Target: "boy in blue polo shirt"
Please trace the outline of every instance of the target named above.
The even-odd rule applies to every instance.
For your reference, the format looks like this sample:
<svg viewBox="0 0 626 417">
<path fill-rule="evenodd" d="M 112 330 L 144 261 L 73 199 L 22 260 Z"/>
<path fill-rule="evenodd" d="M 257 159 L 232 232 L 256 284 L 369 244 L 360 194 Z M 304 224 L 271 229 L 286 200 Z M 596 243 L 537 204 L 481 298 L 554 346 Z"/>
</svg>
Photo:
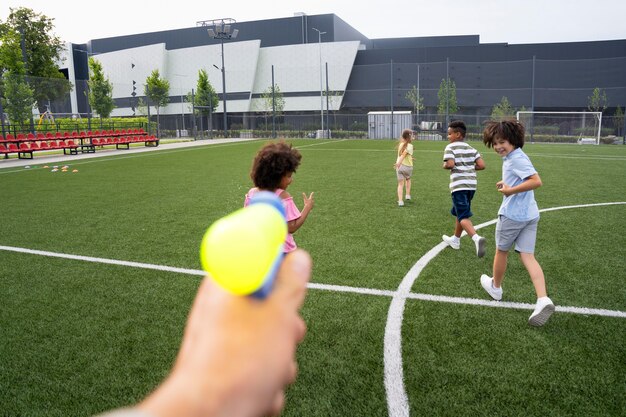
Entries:
<svg viewBox="0 0 626 417">
<path fill-rule="evenodd" d="M 555 310 L 555 306 L 547 295 L 544 273 L 534 255 L 539 213 L 533 190 L 541 186 L 542 182 L 528 157 L 523 151 L 525 128 L 519 121 L 512 120 L 497 122 L 487 122 L 483 135 L 484 144 L 503 158 L 502 179 L 496 183 L 497 190 L 504 196 L 499 210 L 496 228 L 496 250 L 493 266 L 493 278 L 483 274 L 481 278 L 481 285 L 494 300 L 502 300 L 502 283 L 506 269 L 509 250 L 515 245 L 515 250 L 520 253 L 521 260 L 529 274 L 537 295 L 536 306 L 528 321 L 531 326 L 543 326 Z"/>
<path fill-rule="evenodd" d="M 443 160 L 443 168 L 450 170 L 450 189 L 452 200 L 451 214 L 456 217 L 454 234 L 451 236 L 443 235 L 441 239 L 453 249 L 460 250 L 460 238 L 463 230 L 471 237 L 475 245 L 477 257 L 485 256 L 485 238 L 477 234 L 470 218 L 473 214 L 471 210 L 471 203 L 477 187 L 476 171 L 485 169 L 484 161 L 478 151 L 464 141 L 467 129 L 465 123 L 459 120 L 450 122 L 448 129 L 448 139 L 450 143 L 445 148 Z"/>
</svg>

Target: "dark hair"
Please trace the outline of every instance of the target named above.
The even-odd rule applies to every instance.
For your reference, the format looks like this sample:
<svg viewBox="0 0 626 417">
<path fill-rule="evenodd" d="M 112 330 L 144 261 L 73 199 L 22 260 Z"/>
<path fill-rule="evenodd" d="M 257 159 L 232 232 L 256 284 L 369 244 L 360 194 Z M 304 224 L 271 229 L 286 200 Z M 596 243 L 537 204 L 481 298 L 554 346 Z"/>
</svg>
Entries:
<svg viewBox="0 0 626 417">
<path fill-rule="evenodd" d="M 465 137 L 466 135 L 467 130 L 466 126 L 464 122 L 460 120 L 454 120 L 456 121 L 451 121 L 448 126 L 451 129 L 455 132 L 456 132 L 460 133 L 462 137 Z"/>
<path fill-rule="evenodd" d="M 522 148 L 524 144 L 525 128 L 519 121 L 512 119 L 511 120 L 497 121 L 490 121 L 486 122 L 483 134 L 483 141 L 486 146 L 490 148 L 493 147 L 495 140 L 500 139 L 506 140 L 514 146 L 514 148 Z"/>
<path fill-rule="evenodd" d="M 295 173 L 300 163 L 302 157 L 299 151 L 283 141 L 266 144 L 262 147 L 254 158 L 250 176 L 255 186 L 260 189 L 273 191 L 279 188 L 282 178 L 289 173 Z"/>
</svg>

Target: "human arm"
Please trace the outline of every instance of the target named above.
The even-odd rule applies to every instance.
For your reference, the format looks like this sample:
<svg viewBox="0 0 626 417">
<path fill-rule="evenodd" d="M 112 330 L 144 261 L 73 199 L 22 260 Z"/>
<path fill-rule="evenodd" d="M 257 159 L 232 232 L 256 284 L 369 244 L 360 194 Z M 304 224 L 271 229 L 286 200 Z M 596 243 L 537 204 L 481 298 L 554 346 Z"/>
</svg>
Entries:
<svg viewBox="0 0 626 417">
<path fill-rule="evenodd" d="M 304 337 L 306 327 L 298 312 L 304 300 L 307 283 L 311 273 L 311 258 L 305 251 L 297 250 L 286 256 L 280 268 L 273 290 L 264 301 L 251 297 L 235 296 L 222 289 L 209 278 L 204 279 L 199 289 L 188 319 L 179 353 L 171 373 L 159 387 L 135 408 L 153 417 L 220 416 L 261 416 L 279 413 L 284 404 L 284 389 L 295 380 L 297 369 L 295 358 L 296 346 Z"/>
<path fill-rule="evenodd" d="M 443 169 L 447 169 L 449 170 L 454 168 L 455 167 L 455 163 L 454 159 L 445 159 L 443 163 Z"/>
<path fill-rule="evenodd" d="M 538 173 L 536 173 L 526 178 L 521 184 L 511 187 L 502 180 L 497 182 L 496 185 L 498 191 L 508 197 L 509 196 L 515 194 L 532 190 L 539 188 L 542 184 L 541 180 Z"/>
<path fill-rule="evenodd" d="M 287 222 L 288 226 L 288 232 L 292 234 L 296 232 L 304 223 L 310 212 L 314 206 L 314 192 L 310 192 L 312 193 L 307 197 L 306 193 L 302 193 L 304 204 L 303 210 L 301 212 L 301 216 L 293 220 Z"/>
<path fill-rule="evenodd" d="M 405 150 L 401 155 L 399 155 L 394 166 L 395 170 L 399 169 L 404 159 L 408 154 L 409 153 Z"/>
<path fill-rule="evenodd" d="M 477 158 L 475 162 L 475 170 L 484 170 L 486 166 L 484 160 L 481 158 Z"/>
</svg>

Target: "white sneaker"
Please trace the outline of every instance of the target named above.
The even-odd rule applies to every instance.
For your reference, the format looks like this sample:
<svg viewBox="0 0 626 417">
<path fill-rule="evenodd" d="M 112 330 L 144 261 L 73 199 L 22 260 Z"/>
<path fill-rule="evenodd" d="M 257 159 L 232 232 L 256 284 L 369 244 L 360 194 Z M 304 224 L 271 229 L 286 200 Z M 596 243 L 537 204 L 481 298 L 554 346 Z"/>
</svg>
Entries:
<svg viewBox="0 0 626 417">
<path fill-rule="evenodd" d="M 493 278 L 490 277 L 482 273 L 480 280 L 481 284 L 484 289 L 494 300 L 499 301 L 502 299 L 502 295 L 503 291 L 501 287 L 497 288 L 493 287 Z"/>
<path fill-rule="evenodd" d="M 555 310 L 555 306 L 549 297 L 543 297 L 539 299 L 538 298 L 536 306 L 528 321 L 529 325 L 536 326 L 541 326 L 545 324 L 548 320 Z"/>
<path fill-rule="evenodd" d="M 404 202 L 402 201 L 398 201 L 398 206 L 404 206 Z"/>
<path fill-rule="evenodd" d="M 411 200 L 411 195 L 406 195 L 405 199 L 407 200 Z"/>
<path fill-rule="evenodd" d="M 442 235 L 442 240 L 446 243 L 452 248 L 456 250 L 460 250 L 460 240 L 454 236 L 452 237 L 446 235 Z"/>
<path fill-rule="evenodd" d="M 474 240 L 474 241 L 476 248 L 476 253 L 479 258 L 483 257 L 485 255 L 486 249 L 486 239 L 483 237 L 478 237 L 478 238 Z"/>
</svg>

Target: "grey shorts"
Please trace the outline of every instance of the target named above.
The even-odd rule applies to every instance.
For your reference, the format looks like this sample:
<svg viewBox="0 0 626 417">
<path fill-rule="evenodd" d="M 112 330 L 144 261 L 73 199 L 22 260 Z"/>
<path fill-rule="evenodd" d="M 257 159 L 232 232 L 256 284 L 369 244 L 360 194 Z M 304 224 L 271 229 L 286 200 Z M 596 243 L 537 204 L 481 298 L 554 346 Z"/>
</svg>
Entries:
<svg viewBox="0 0 626 417">
<path fill-rule="evenodd" d="M 515 251 L 525 253 L 534 253 L 539 217 L 529 221 L 520 222 L 512 220 L 504 216 L 499 216 L 496 226 L 495 237 L 497 249 L 508 252 L 515 243 Z"/>
<path fill-rule="evenodd" d="M 400 180 L 406 180 L 410 179 L 412 174 L 413 168 L 412 166 L 402 165 L 400 165 L 400 168 L 396 171 L 397 173 L 397 179 Z"/>
</svg>

